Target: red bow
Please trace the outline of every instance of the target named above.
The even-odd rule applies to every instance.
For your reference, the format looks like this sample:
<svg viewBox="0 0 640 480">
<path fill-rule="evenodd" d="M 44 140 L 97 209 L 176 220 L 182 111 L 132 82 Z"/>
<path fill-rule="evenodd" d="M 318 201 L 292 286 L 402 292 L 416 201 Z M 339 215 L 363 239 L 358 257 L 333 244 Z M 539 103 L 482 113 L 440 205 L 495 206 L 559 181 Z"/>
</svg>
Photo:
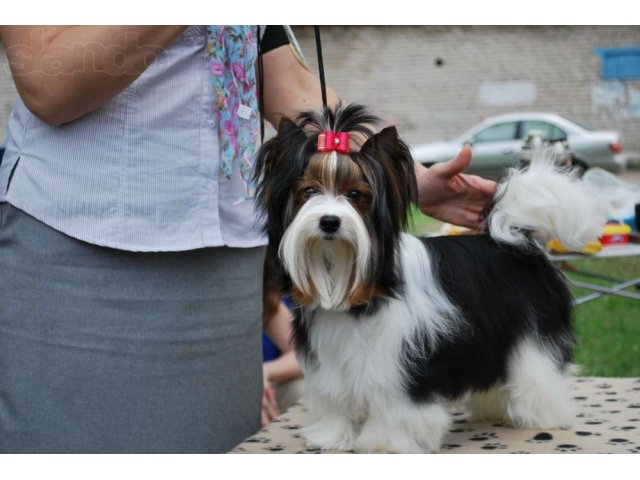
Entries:
<svg viewBox="0 0 640 480">
<path fill-rule="evenodd" d="M 318 136 L 318 152 L 325 152 L 338 151 L 339 153 L 348 154 L 349 152 L 349 138 L 348 133 L 344 132 L 336 133 L 332 131 L 326 131 Z"/>
</svg>

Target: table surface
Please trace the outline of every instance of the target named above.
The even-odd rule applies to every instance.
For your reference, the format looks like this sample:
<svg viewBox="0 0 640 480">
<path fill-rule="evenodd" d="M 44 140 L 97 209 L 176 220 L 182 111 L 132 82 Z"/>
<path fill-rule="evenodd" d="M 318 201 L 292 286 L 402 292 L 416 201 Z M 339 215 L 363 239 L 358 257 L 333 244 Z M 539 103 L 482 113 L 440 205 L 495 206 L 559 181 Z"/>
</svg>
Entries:
<svg viewBox="0 0 640 480">
<path fill-rule="evenodd" d="M 629 243 L 622 245 L 614 245 L 604 246 L 597 254 L 591 255 L 587 255 L 574 253 L 566 254 L 547 254 L 552 261 L 563 261 L 579 259 L 596 258 L 608 258 L 632 256 L 636 256 L 640 255 L 640 244 Z"/>
<path fill-rule="evenodd" d="M 516 429 L 504 422 L 473 423 L 468 421 L 465 412 L 452 410 L 453 421 L 440 453 L 640 453 L 640 378 L 614 378 L 576 377 L 571 386 L 576 415 L 573 426 L 567 430 L 542 430 Z M 308 448 L 298 431 L 306 423 L 307 411 L 303 405 L 297 404 L 271 424 L 233 449 L 230 453 L 342 453 Z"/>
</svg>

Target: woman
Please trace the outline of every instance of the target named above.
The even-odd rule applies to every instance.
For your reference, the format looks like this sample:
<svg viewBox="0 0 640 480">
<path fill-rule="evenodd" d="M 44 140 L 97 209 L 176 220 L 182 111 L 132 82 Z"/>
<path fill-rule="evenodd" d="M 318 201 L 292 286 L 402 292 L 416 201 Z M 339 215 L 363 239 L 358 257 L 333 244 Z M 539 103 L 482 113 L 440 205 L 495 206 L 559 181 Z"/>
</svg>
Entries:
<svg viewBox="0 0 640 480">
<path fill-rule="evenodd" d="M 259 37 L 262 41 L 265 117 L 276 128 L 282 116 L 294 117 L 298 111 L 321 107 L 319 81 L 299 63 L 281 29 L 236 26 L 74 27 L 3 27 L 0 31 L 20 96 L 9 120 L 7 148 L 0 172 L 0 452 L 224 452 L 259 429 L 261 397 L 261 276 L 265 243 L 256 226 L 249 174 L 258 135 L 256 62 Z M 458 224 L 479 224 L 481 212 L 492 194 L 493 184 L 459 174 L 471 158 L 468 148 L 453 163 L 428 170 L 418 166 L 423 211 Z M 336 93 L 329 91 L 329 104 L 336 103 Z"/>
</svg>

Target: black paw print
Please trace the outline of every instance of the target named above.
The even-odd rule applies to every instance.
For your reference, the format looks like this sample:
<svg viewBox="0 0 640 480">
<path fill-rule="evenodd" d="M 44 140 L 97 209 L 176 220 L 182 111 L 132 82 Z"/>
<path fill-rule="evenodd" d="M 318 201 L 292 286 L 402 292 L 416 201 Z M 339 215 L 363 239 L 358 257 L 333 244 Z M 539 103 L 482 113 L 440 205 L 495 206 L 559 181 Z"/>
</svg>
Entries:
<svg viewBox="0 0 640 480">
<path fill-rule="evenodd" d="M 612 429 L 610 430 L 619 431 L 627 431 L 634 430 L 637 428 L 634 426 L 615 426 L 610 428 Z"/>
<path fill-rule="evenodd" d="M 484 441 L 492 439 L 497 439 L 498 437 L 495 433 L 491 432 L 483 432 L 474 435 L 469 439 L 472 441 Z"/>
<path fill-rule="evenodd" d="M 298 430 L 302 428 L 302 425 L 294 424 L 290 424 L 292 425 L 283 425 L 282 428 L 288 430 Z"/>
<path fill-rule="evenodd" d="M 597 388 L 602 389 L 608 389 L 612 388 L 612 385 L 605 383 L 601 384 L 596 385 Z"/>
<path fill-rule="evenodd" d="M 585 437 L 586 436 L 601 436 L 601 434 L 597 432 L 581 431 L 575 431 L 576 435 Z"/>
<path fill-rule="evenodd" d="M 271 442 L 272 441 L 268 438 L 264 437 L 253 437 L 246 440 L 246 443 L 257 443 L 266 444 Z"/>
<path fill-rule="evenodd" d="M 280 452 L 284 450 L 285 448 L 284 446 L 280 445 L 274 445 L 266 448 L 265 449 L 266 451 L 275 452 Z"/>
<path fill-rule="evenodd" d="M 487 443 L 482 446 L 481 449 L 486 450 L 506 449 L 507 447 L 508 446 L 500 443 Z"/>
<path fill-rule="evenodd" d="M 462 447 L 460 446 L 462 445 L 457 444 L 442 444 L 441 448 L 444 450 L 451 450 Z"/>
<path fill-rule="evenodd" d="M 562 452 L 576 452 L 582 450 L 581 448 L 576 445 L 570 444 L 560 444 L 555 447 L 555 451 Z"/>
<path fill-rule="evenodd" d="M 519 450 L 517 451 L 513 451 L 509 453 L 513 454 L 531 454 L 531 452 Z"/>
<path fill-rule="evenodd" d="M 537 434 L 531 440 L 527 440 L 527 442 L 532 443 L 542 443 L 547 442 L 553 439 L 553 435 L 547 432 L 541 432 Z"/>
<path fill-rule="evenodd" d="M 631 453 L 640 454 L 640 446 L 637 446 L 628 450 Z"/>
<path fill-rule="evenodd" d="M 626 439 L 622 438 L 614 438 L 607 441 L 607 444 L 612 445 L 632 445 L 633 443 Z"/>
<path fill-rule="evenodd" d="M 468 428 L 456 428 L 454 429 L 450 429 L 449 432 L 452 433 L 461 433 L 473 431 L 472 429 Z"/>
<path fill-rule="evenodd" d="M 627 408 L 631 408 L 635 409 L 640 408 L 640 403 L 632 403 L 628 405 Z"/>
</svg>

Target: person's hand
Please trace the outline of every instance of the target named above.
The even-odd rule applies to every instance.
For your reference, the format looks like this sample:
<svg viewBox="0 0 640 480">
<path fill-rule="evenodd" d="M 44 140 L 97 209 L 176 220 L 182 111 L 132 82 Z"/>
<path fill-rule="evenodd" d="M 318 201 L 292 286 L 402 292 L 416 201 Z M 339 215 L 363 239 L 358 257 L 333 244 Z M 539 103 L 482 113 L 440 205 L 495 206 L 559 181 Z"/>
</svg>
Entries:
<svg viewBox="0 0 640 480">
<path fill-rule="evenodd" d="M 265 376 L 264 383 L 261 416 L 261 427 L 264 428 L 275 418 L 280 415 L 280 412 L 277 404 L 275 391 Z"/>
<path fill-rule="evenodd" d="M 472 154 L 471 148 L 467 144 L 454 159 L 445 163 L 439 163 L 427 168 L 421 165 L 416 166 L 419 197 L 418 206 L 422 212 L 437 219 L 457 225 L 476 229 L 481 227 L 485 210 L 490 205 L 496 190 L 496 183 L 474 175 L 467 175 L 462 173 L 468 166 L 471 160 Z"/>
</svg>

